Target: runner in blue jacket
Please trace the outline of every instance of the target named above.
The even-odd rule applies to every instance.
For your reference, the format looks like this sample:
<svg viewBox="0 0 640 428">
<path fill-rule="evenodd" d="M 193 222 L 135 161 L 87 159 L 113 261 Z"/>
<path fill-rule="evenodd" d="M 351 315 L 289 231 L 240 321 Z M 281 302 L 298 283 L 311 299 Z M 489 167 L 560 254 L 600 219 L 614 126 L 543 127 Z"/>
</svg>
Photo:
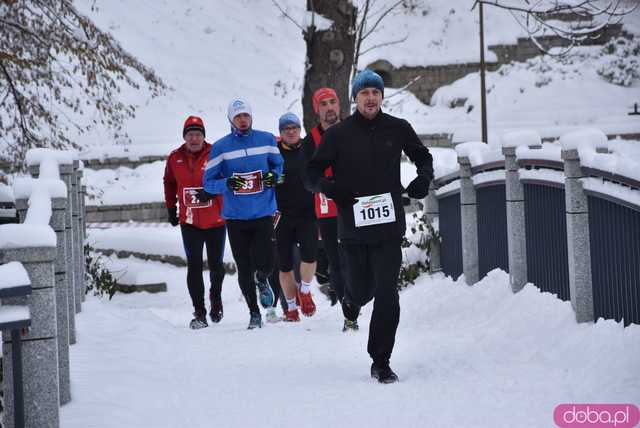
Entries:
<svg viewBox="0 0 640 428">
<path fill-rule="evenodd" d="M 213 194 L 223 194 L 222 216 L 227 220 L 227 228 L 229 240 L 238 271 L 238 281 L 250 311 L 249 329 L 262 326 L 262 318 L 257 304 L 256 285 L 260 292 L 260 302 L 264 308 L 271 307 L 275 299 L 268 278 L 273 268 L 273 216 L 276 210 L 275 185 L 282 180 L 283 160 L 276 143 L 275 137 L 270 133 L 252 129 L 252 114 L 250 105 L 245 100 L 235 99 L 228 105 L 228 118 L 231 124 L 231 132 L 213 144 L 205 170 L 203 191 L 198 199 L 208 198 Z"/>
</svg>

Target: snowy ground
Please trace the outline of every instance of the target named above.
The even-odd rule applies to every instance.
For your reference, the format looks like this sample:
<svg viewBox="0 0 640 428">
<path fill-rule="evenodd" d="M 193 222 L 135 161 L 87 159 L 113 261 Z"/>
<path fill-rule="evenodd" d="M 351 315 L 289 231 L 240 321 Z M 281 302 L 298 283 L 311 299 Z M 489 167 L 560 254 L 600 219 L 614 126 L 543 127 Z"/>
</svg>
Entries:
<svg viewBox="0 0 640 428">
<path fill-rule="evenodd" d="M 187 329 L 191 309 L 184 283 L 185 270 L 151 262 L 140 262 L 163 273 L 169 285 L 167 294 L 116 295 L 112 301 L 89 296 L 77 320 L 78 343 L 71 348 L 72 402 L 62 408 L 62 426 L 67 428 L 184 427 L 252 427 L 256 426 L 353 427 L 553 427 L 553 408 L 563 402 L 610 402 L 631 403 L 640 401 L 640 368 L 636 362 L 640 349 L 640 326 L 626 327 L 611 321 L 577 325 L 569 304 L 529 286 L 512 296 L 505 273 L 496 270 L 473 288 L 440 276 L 425 276 L 401 294 L 402 315 L 392 362 L 402 381 L 395 385 L 379 385 L 370 379 L 366 346 L 370 305 L 363 310 L 359 333 L 342 334 L 340 310 L 317 296 L 318 314 L 297 324 L 271 324 L 258 331 L 246 331 L 248 315 L 234 276 L 227 277 L 223 287 L 225 315 L 222 323 L 197 332 Z"/>
</svg>

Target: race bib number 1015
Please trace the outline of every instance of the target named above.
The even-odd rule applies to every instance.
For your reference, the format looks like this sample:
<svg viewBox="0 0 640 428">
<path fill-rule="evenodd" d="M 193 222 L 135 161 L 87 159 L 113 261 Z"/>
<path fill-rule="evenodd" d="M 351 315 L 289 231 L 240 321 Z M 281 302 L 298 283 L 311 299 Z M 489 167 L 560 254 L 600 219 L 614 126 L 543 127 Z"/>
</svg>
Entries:
<svg viewBox="0 0 640 428">
<path fill-rule="evenodd" d="M 360 227 L 369 226 L 378 224 L 391 223 L 396 221 L 394 206 L 390 192 L 382 194 L 356 198 L 357 202 L 353 207 L 355 227 Z"/>
</svg>

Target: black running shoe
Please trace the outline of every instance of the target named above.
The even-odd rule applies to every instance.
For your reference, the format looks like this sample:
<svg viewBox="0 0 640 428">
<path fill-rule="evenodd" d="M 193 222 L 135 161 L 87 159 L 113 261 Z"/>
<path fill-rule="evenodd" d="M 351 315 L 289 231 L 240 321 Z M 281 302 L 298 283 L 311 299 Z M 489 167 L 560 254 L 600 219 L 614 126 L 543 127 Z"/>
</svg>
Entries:
<svg viewBox="0 0 640 428">
<path fill-rule="evenodd" d="M 250 313 L 250 321 L 248 326 L 247 329 L 252 330 L 250 329 L 261 328 L 262 326 L 262 318 L 260 313 Z"/>
<path fill-rule="evenodd" d="M 398 377 L 395 372 L 391 369 L 388 362 L 380 363 L 376 363 L 374 362 L 371 367 L 371 377 L 378 380 L 378 382 L 386 384 L 394 383 L 398 381 Z"/>
<path fill-rule="evenodd" d="M 206 318 L 206 312 L 207 311 L 203 310 L 201 311 L 197 311 L 193 313 L 194 317 L 191 321 L 188 328 L 196 330 L 208 327 L 208 324 Z"/>
<path fill-rule="evenodd" d="M 351 331 L 358 331 L 359 329 L 358 323 L 357 320 L 353 321 L 349 320 L 345 318 L 343 327 L 342 331 L 344 332 Z"/>
<path fill-rule="evenodd" d="M 216 302 L 212 301 L 211 303 L 210 318 L 213 323 L 218 323 L 222 320 L 223 316 L 224 315 L 222 302 Z"/>
</svg>

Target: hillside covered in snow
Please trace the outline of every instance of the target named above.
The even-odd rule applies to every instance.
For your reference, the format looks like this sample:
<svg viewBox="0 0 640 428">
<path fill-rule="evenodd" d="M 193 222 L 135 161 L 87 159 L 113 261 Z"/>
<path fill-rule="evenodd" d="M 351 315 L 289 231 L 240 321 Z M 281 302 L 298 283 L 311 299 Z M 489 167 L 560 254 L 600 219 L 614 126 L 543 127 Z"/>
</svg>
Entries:
<svg viewBox="0 0 640 428">
<path fill-rule="evenodd" d="M 288 110 L 301 114 L 301 97 L 304 74 L 305 46 L 301 31 L 268 0 L 219 0 L 211 3 L 188 0 L 179 3 L 168 1 L 80 0 L 76 4 L 103 28 L 111 32 L 124 47 L 158 72 L 171 89 L 165 96 L 150 101 L 146 93 L 130 90 L 123 97 L 138 104 L 137 117 L 127 124 L 127 131 L 134 144 L 153 143 L 169 148 L 179 142 L 182 123 L 187 114 L 198 114 L 204 118 L 210 141 L 227 133 L 226 105 L 232 97 L 243 96 L 253 104 L 255 127 L 275 131 L 278 116 Z M 566 59 L 547 58 L 505 67 L 488 75 L 489 127 L 498 130 L 529 126 L 557 133 L 568 127 L 586 125 L 601 126 L 612 132 L 639 132 L 640 124 L 626 115 L 633 103 L 640 100 L 640 79 L 635 78 L 626 86 L 613 85 L 597 72 L 604 59 L 600 47 L 577 49 Z M 386 17 L 379 28 L 366 42 L 369 47 L 392 40 L 407 38 L 403 43 L 380 47 L 364 54 L 360 60 L 361 67 L 382 57 L 395 65 L 428 65 L 479 61 L 477 12 L 470 10 L 472 1 L 436 1 L 410 2 L 416 7 L 400 8 Z M 408 91 L 395 95 L 393 90 L 387 91 L 387 111 L 410 120 L 419 133 L 474 131 L 479 125 L 479 76 L 472 74 L 439 92 L 430 106 L 422 104 Z M 511 14 L 503 10 L 487 7 L 486 12 L 486 44 L 512 43 L 526 34 Z M 302 24 L 310 20 L 303 0 L 282 0 L 280 4 L 294 20 Z M 97 145 L 112 144 L 107 131 L 97 130 L 94 134 L 81 137 L 83 143 Z M 624 18 L 625 31 L 640 34 L 640 15 L 636 13 Z M 451 98 L 467 99 L 462 107 L 450 108 Z M 637 52 L 630 57 L 637 59 Z"/>
</svg>

